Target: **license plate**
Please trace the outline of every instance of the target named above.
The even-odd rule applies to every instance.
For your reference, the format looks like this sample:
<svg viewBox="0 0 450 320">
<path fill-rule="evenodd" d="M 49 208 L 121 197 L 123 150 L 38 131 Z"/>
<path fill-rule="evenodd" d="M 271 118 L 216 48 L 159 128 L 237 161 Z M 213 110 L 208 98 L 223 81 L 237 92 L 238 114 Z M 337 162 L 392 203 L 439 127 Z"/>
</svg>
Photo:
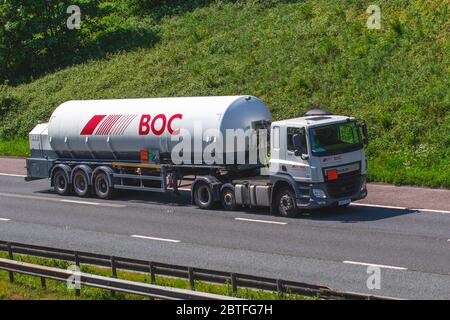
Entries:
<svg viewBox="0 0 450 320">
<path fill-rule="evenodd" d="M 341 206 L 346 205 L 351 203 L 351 200 L 349 199 L 345 199 L 347 200 L 342 200 L 338 202 L 338 205 Z"/>
</svg>

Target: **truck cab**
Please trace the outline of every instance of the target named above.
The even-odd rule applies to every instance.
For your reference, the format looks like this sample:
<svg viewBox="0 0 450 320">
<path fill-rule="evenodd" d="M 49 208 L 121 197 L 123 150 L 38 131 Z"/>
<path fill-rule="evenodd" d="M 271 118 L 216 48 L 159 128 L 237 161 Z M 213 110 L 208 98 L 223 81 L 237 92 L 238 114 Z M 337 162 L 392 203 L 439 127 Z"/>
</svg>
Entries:
<svg viewBox="0 0 450 320">
<path fill-rule="evenodd" d="M 287 216 L 293 215 L 295 210 L 305 208 L 318 208 L 350 205 L 351 201 L 359 200 L 367 196 L 366 182 L 367 162 L 364 151 L 364 147 L 368 141 L 367 130 L 364 122 L 360 124 L 352 117 L 334 115 L 324 110 L 310 110 L 304 117 L 273 122 L 271 126 L 270 161 L 269 171 L 272 188 L 272 199 L 273 209 Z"/>
</svg>

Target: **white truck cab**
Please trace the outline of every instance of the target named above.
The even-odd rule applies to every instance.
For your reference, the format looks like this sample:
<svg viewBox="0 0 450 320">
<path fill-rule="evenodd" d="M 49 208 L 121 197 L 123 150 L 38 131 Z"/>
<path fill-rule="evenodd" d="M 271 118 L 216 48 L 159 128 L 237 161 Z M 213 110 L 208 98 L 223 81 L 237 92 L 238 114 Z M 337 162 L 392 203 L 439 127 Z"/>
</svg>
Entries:
<svg viewBox="0 0 450 320">
<path fill-rule="evenodd" d="M 292 206 L 299 208 L 317 208 L 335 206 L 345 206 L 356 200 L 362 199 L 367 196 L 366 184 L 367 162 L 364 152 L 364 146 L 368 141 L 365 123 L 360 124 L 352 117 L 334 115 L 324 110 L 316 109 L 310 111 L 303 117 L 279 121 L 271 123 L 271 133 L 270 178 L 274 191 L 271 196 L 281 199 L 274 199 L 278 205 L 283 202 L 283 191 L 280 195 L 278 184 L 289 185 L 295 194 L 296 205 L 292 204 L 289 194 L 285 194 L 287 210 Z"/>
</svg>

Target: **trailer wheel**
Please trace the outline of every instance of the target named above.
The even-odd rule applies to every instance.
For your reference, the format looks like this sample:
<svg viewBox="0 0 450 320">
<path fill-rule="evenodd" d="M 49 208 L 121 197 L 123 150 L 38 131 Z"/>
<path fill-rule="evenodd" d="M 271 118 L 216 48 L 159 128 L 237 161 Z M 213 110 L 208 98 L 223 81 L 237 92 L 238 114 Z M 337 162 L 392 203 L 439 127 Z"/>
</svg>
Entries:
<svg viewBox="0 0 450 320">
<path fill-rule="evenodd" d="M 295 217 L 298 213 L 298 209 L 296 203 L 296 198 L 294 193 L 290 188 L 284 187 L 286 188 L 281 188 L 277 194 L 276 201 L 278 212 L 281 216 L 290 217 Z"/>
<path fill-rule="evenodd" d="M 200 182 L 195 185 L 194 194 L 194 201 L 197 206 L 202 209 L 212 209 L 215 205 L 211 188 L 207 183 L 203 182 Z"/>
<path fill-rule="evenodd" d="M 111 199 L 113 196 L 113 188 L 111 185 L 107 176 L 104 172 L 101 172 L 95 176 L 94 187 L 95 194 L 101 199 Z"/>
<path fill-rule="evenodd" d="M 80 197 L 88 197 L 90 194 L 89 186 L 89 182 L 87 174 L 82 170 L 78 170 L 74 173 L 73 178 L 73 188 L 76 195 Z"/>
<path fill-rule="evenodd" d="M 225 210 L 230 211 L 235 211 L 237 208 L 235 195 L 234 191 L 230 188 L 227 187 L 223 189 L 221 193 L 221 198 L 222 206 Z"/>
<path fill-rule="evenodd" d="M 58 195 L 65 196 L 70 194 L 69 180 L 68 176 L 63 169 L 56 169 L 52 176 L 54 189 Z"/>
</svg>

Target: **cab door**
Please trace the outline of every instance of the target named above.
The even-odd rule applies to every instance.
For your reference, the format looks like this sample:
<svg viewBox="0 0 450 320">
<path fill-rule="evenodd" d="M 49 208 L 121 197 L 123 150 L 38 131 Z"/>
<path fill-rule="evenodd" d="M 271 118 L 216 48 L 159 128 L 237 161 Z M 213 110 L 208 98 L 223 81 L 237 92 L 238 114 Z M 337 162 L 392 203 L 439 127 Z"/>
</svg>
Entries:
<svg viewBox="0 0 450 320">
<path fill-rule="evenodd" d="M 308 158 L 308 148 L 306 131 L 304 127 L 287 127 L 286 132 L 286 153 L 285 160 L 286 172 L 294 178 L 298 180 L 303 180 L 311 178 L 309 163 Z M 303 149 L 299 155 L 296 155 L 296 151 L 294 146 L 293 137 L 296 134 L 300 135 L 301 140 Z M 302 154 L 307 156 L 302 158 Z"/>
</svg>

